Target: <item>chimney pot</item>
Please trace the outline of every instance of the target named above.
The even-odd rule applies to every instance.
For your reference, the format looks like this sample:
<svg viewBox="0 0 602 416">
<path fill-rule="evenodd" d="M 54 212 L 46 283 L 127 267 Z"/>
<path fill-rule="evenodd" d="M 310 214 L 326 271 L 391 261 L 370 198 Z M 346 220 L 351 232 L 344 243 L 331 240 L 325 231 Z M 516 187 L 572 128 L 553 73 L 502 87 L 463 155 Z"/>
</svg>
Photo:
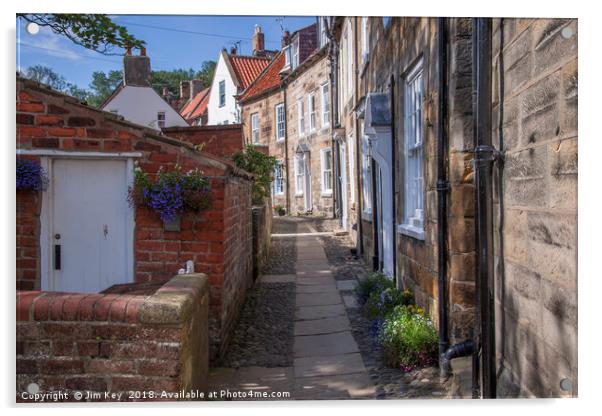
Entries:
<svg viewBox="0 0 602 416">
<path fill-rule="evenodd" d="M 237 54 L 237 50 L 236 47 L 231 47 L 230 52 L 231 55 L 235 55 Z"/>
<path fill-rule="evenodd" d="M 265 56 L 265 43 L 264 34 L 261 29 L 260 25 L 255 25 L 255 29 L 252 40 L 253 50 L 253 56 Z"/>
<path fill-rule="evenodd" d="M 290 42 L 290 33 L 287 29 L 287 31 L 284 31 L 282 38 L 282 47 L 288 46 Z"/>
<path fill-rule="evenodd" d="M 146 49 L 145 47 L 141 47 L 140 50 L 140 56 L 147 56 Z"/>
</svg>

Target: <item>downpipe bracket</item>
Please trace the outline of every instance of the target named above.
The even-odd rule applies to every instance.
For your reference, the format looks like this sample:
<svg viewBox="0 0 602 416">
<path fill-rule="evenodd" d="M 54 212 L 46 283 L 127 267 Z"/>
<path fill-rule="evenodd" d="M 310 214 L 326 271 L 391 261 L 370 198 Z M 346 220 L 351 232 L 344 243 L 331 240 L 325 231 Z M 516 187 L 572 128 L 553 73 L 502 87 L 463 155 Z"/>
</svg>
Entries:
<svg viewBox="0 0 602 416">
<path fill-rule="evenodd" d="M 474 161 L 475 166 L 481 167 L 485 166 L 489 166 L 494 163 L 503 163 L 505 158 L 504 153 L 489 145 L 480 145 L 475 148 L 474 152 L 475 156 Z"/>
</svg>

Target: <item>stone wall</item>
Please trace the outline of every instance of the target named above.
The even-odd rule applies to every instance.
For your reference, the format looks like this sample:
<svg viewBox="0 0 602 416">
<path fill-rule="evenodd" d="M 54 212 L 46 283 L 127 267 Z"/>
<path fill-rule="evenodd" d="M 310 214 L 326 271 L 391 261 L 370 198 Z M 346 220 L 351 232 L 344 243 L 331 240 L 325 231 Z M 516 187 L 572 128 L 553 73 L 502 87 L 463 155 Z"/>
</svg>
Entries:
<svg viewBox="0 0 602 416">
<path fill-rule="evenodd" d="M 309 149 L 309 154 L 311 177 L 311 191 L 313 214 L 319 216 L 333 216 L 333 195 L 322 195 L 322 187 L 320 149 L 331 148 L 332 139 L 330 123 L 326 124 L 322 119 L 320 86 L 329 81 L 329 63 L 324 50 L 311 57 L 288 78 L 286 87 L 287 105 L 288 163 L 290 186 L 285 190 L 289 193 L 290 209 L 290 214 L 296 214 L 305 213 L 304 197 L 296 193 L 294 169 L 294 158 L 299 145 L 304 143 Z M 310 131 L 310 122 L 308 97 L 311 92 L 315 92 L 316 106 L 316 131 Z M 301 136 L 298 130 L 298 98 L 303 98 L 305 119 L 305 134 Z"/>
<path fill-rule="evenodd" d="M 272 210 L 269 198 L 266 198 L 266 202 L 260 206 L 255 206 L 252 208 L 253 222 L 253 280 L 257 279 L 267 262 L 270 250 L 272 223 Z"/>
<path fill-rule="evenodd" d="M 577 19 L 503 19 L 503 48 L 500 55 L 500 19 L 495 19 L 493 46 L 494 118 L 493 132 L 497 146 L 505 150 L 505 161 L 501 172 L 502 182 L 497 181 L 497 190 L 504 198 L 495 198 L 496 228 L 503 226 L 503 245 L 496 231 L 496 318 L 498 363 L 502 375 L 499 382 L 499 394 L 544 397 L 577 396 L 577 78 Z M 567 391 L 560 390 L 560 381 L 567 378 L 573 386 Z M 499 70 L 503 60 L 503 90 L 501 90 Z"/>
<path fill-rule="evenodd" d="M 395 108 L 393 109 L 395 154 L 395 224 L 403 223 L 404 182 L 404 130 L 403 119 L 404 75 L 421 58 L 423 67 L 423 118 L 424 240 L 400 232 L 396 232 L 396 272 L 399 285 L 413 290 L 417 300 L 438 324 L 438 274 L 437 253 L 439 249 L 437 238 L 437 131 L 438 105 L 437 18 L 392 18 L 386 30 L 380 18 L 369 18 L 369 37 L 380 41 L 372 44 L 366 64 L 360 70 L 359 87 L 362 95 L 372 92 L 391 91 Z M 474 200 L 472 163 L 471 32 L 470 19 L 449 19 L 447 28 L 449 40 L 448 97 L 449 102 L 448 127 L 449 143 L 447 151 L 448 178 L 450 185 L 447 204 L 448 208 L 448 288 L 449 336 L 452 343 L 471 338 L 474 309 Z M 374 228 L 371 217 L 364 217 L 362 222 L 364 259 L 371 263 L 375 248 Z M 390 79 L 393 74 L 395 84 L 391 90 Z"/>
<path fill-rule="evenodd" d="M 284 93 L 281 88 L 257 99 L 250 100 L 241 104 L 242 130 L 245 144 L 252 144 L 251 119 L 251 115 L 257 113 L 259 117 L 259 130 L 258 149 L 262 149 L 268 154 L 275 157 L 279 161 L 283 163 L 283 194 L 274 194 L 272 191 L 272 199 L 273 205 L 281 205 L 285 207 L 288 213 L 289 209 L 287 205 L 286 191 L 289 185 L 288 179 L 292 173 L 292 164 L 289 164 L 286 157 L 286 138 L 281 140 L 276 140 L 276 105 L 284 103 Z M 285 123 L 288 115 L 290 104 L 285 105 Z"/>
<path fill-rule="evenodd" d="M 74 398 L 72 393 L 89 391 L 101 395 L 95 401 L 132 401 L 128 391 L 151 391 L 160 394 L 164 391 L 169 393 L 203 391 L 207 389 L 209 356 L 207 327 L 209 302 L 207 276 L 200 274 L 175 276 L 155 292 L 146 294 L 87 294 L 28 291 L 18 291 L 16 296 L 17 330 L 16 341 L 17 401 L 28 402 L 26 394 L 29 383 L 37 383 L 40 392 L 60 391 L 68 394 L 66 401 L 81 401 Z M 121 396 L 106 397 L 105 392 Z"/>
<path fill-rule="evenodd" d="M 211 295 L 212 355 L 225 348 L 232 322 L 246 290 L 252 282 L 251 254 L 252 249 L 251 196 L 252 175 L 237 168 L 232 162 L 209 154 L 197 152 L 191 144 L 157 134 L 151 130 L 122 120 L 119 116 L 87 107 L 72 98 L 48 89 L 34 82 L 17 79 L 17 150 L 38 150 L 96 152 L 136 152 L 138 167 L 153 178 L 161 168 L 170 172 L 178 164 L 184 172 L 198 168 L 208 177 L 211 187 L 211 207 L 199 212 L 185 212 L 180 217 L 180 231 L 167 231 L 157 213 L 145 207 L 135 207 L 134 254 L 135 282 L 168 281 L 189 259 L 194 262 L 195 270 L 208 274 Z M 17 192 L 17 284 L 20 289 L 39 289 L 41 280 L 39 262 L 41 193 Z M 201 127 L 189 131 L 212 131 Z"/>
</svg>

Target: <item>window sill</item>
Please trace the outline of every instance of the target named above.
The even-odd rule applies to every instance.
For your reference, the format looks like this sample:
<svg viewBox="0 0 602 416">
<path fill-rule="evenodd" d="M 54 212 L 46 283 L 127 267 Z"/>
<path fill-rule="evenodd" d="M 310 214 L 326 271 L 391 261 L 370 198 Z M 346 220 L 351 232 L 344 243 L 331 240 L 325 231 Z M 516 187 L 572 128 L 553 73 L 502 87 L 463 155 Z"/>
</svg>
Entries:
<svg viewBox="0 0 602 416">
<path fill-rule="evenodd" d="M 284 137 L 282 138 L 276 138 L 275 142 L 277 143 L 281 143 L 284 142 Z"/>
<path fill-rule="evenodd" d="M 420 228 L 407 224 L 399 224 L 397 227 L 397 232 L 400 234 L 406 235 L 415 238 L 419 240 L 425 240 L 424 230 Z"/>
<path fill-rule="evenodd" d="M 302 194 L 296 193 L 294 196 L 297 198 L 303 197 L 303 194 L 301 193 Z"/>
<path fill-rule="evenodd" d="M 327 198 L 331 198 L 332 196 L 332 192 L 322 192 L 321 195 L 322 197 Z"/>
</svg>

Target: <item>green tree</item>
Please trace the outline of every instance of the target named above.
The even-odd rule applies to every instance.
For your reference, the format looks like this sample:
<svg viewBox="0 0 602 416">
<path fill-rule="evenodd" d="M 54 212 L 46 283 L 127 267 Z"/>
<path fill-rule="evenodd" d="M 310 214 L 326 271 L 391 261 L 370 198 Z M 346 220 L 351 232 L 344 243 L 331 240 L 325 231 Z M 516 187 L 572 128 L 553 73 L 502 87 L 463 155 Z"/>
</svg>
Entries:
<svg viewBox="0 0 602 416">
<path fill-rule="evenodd" d="M 121 83 L 123 79 L 123 72 L 120 70 L 112 70 L 107 73 L 100 71 L 95 71 L 92 75 L 92 80 L 89 86 L 90 90 L 88 101 L 89 104 L 98 107 Z"/>
<path fill-rule="evenodd" d="M 113 47 L 124 48 L 130 47 L 135 48 L 144 47 L 145 42 L 136 38 L 128 32 L 126 28 L 113 22 L 107 15 L 101 14 L 45 14 L 21 13 L 16 15 L 29 22 L 35 23 L 42 27 L 47 27 L 55 33 L 67 38 L 76 44 L 105 55 L 121 55 L 121 53 L 112 53 Z"/>
<path fill-rule="evenodd" d="M 264 199 L 270 195 L 270 188 L 273 178 L 273 174 L 276 163 L 276 158 L 255 149 L 254 145 L 247 145 L 244 151 L 236 154 L 231 157 L 238 167 L 254 174 L 254 180 L 252 190 L 252 200 L 254 204 L 262 204 Z"/>
<path fill-rule="evenodd" d="M 47 85 L 56 90 L 77 98 L 81 101 L 89 101 L 90 93 L 84 89 L 80 88 L 76 85 L 68 82 L 63 76 L 55 72 L 52 68 L 41 65 L 34 65 L 34 66 L 27 68 L 22 75 L 25 77 Z"/>
</svg>

